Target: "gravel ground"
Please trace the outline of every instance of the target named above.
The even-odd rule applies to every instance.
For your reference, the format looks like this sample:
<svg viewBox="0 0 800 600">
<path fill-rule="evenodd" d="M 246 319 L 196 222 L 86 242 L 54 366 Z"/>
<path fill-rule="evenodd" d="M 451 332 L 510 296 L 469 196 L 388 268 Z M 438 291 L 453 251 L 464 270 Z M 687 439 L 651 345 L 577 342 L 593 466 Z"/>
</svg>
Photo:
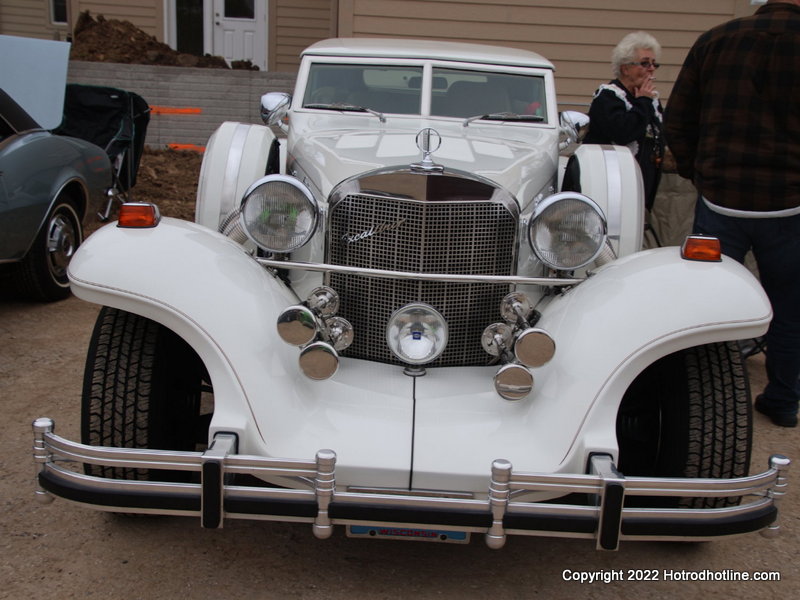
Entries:
<svg viewBox="0 0 800 600">
<path fill-rule="evenodd" d="M 329 541 L 317 541 L 306 524 L 228 521 L 222 530 L 202 530 L 196 520 L 185 518 L 127 518 L 94 511 L 59 500 L 45 506 L 34 501 L 31 422 L 40 415 L 55 418 L 59 434 L 77 439 L 83 362 L 97 308 L 73 297 L 60 303 L 42 305 L 0 300 L 0 401 L 5 409 L 0 438 L 0 598 L 120 598 L 281 598 L 324 599 L 365 598 L 594 598 L 788 598 L 800 595 L 800 577 L 796 563 L 800 542 L 800 500 L 791 492 L 782 507 L 782 536 L 769 540 L 757 534 L 700 544 L 628 542 L 617 552 L 598 552 L 591 541 L 512 537 L 502 551 L 489 550 L 477 535 L 468 546 L 348 539 L 340 527 Z M 763 470 L 769 454 L 778 452 L 800 458 L 800 430 L 780 429 L 756 414 L 753 469 Z M 729 579 L 766 571 L 778 573 L 780 582 L 666 581 L 671 575 L 695 577 L 707 572 Z M 763 355 L 749 359 L 753 390 L 763 385 Z M 599 580 L 588 584 L 565 579 L 565 569 L 570 577 L 597 575 Z M 636 574 L 658 576 L 658 581 L 630 581 Z M 601 579 L 621 576 L 626 580 L 604 583 Z"/>
</svg>

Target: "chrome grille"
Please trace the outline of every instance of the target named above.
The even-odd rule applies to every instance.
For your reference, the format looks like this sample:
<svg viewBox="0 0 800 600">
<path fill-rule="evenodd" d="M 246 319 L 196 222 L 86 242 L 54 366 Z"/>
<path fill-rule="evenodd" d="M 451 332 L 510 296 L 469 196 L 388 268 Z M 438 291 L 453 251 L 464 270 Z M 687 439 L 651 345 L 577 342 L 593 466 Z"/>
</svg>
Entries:
<svg viewBox="0 0 800 600">
<path fill-rule="evenodd" d="M 328 261 L 333 264 L 411 272 L 452 274 L 509 275 L 514 274 L 517 219 L 502 203 L 486 200 L 423 201 L 358 193 L 347 195 L 334 206 L 329 216 Z M 340 314 L 354 325 L 355 341 L 342 355 L 383 362 L 400 364 L 387 347 L 385 339 L 386 324 L 394 311 L 411 302 L 425 302 L 438 310 L 448 322 L 450 339 L 444 354 L 430 366 L 459 366 L 488 364 L 490 357 L 481 347 L 480 339 L 485 326 L 498 320 L 500 300 L 509 292 L 509 285 L 410 281 L 330 273 L 329 283 L 341 296 Z"/>
</svg>

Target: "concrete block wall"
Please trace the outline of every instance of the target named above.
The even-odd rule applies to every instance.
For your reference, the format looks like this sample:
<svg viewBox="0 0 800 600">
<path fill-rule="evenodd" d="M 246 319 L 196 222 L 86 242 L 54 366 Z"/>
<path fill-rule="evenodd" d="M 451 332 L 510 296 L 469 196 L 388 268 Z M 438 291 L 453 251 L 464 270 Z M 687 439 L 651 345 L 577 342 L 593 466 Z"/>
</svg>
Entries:
<svg viewBox="0 0 800 600">
<path fill-rule="evenodd" d="M 153 148 L 163 148 L 171 144 L 205 145 L 212 132 L 224 121 L 236 121 L 262 124 L 259 111 L 261 94 L 272 91 L 294 92 L 295 74 L 291 73 L 123 64 L 95 62 L 70 61 L 68 73 L 68 83 L 114 87 L 139 94 L 150 106 L 180 109 L 199 109 L 199 112 L 176 114 L 152 112 L 145 143 Z"/>
</svg>

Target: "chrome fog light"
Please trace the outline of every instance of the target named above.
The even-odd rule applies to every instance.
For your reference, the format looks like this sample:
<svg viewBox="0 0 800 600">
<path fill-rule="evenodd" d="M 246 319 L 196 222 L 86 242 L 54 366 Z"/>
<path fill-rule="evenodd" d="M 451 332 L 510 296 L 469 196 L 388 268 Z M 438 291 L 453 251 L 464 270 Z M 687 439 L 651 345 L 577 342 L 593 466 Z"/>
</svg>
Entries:
<svg viewBox="0 0 800 600">
<path fill-rule="evenodd" d="M 514 353 L 517 359 L 524 365 L 532 368 L 539 367 L 549 362 L 553 357 L 555 353 L 555 343 L 551 336 L 544 330 L 536 328 L 528 328 L 523 331 L 517 336 L 514 347 Z"/>
<path fill-rule="evenodd" d="M 533 387 L 533 376 L 524 366 L 514 363 L 510 363 L 502 366 L 497 372 L 494 378 L 495 389 L 501 397 L 507 400 L 514 401 L 520 400 L 526 397 L 531 391 Z"/>
<path fill-rule="evenodd" d="M 443 316 L 435 309 L 427 304 L 419 303 L 413 303 L 398 309 L 391 317 L 387 326 L 386 339 L 391 352 L 403 362 L 414 365 L 420 365 L 432 362 L 442 354 L 448 342 L 448 326 Z"/>
<path fill-rule="evenodd" d="M 346 349 L 352 344 L 354 337 L 354 330 L 352 324 L 344 318 L 337 316 L 333 316 L 328 319 L 326 323 L 330 340 L 337 351 L 341 351 Z"/>
<path fill-rule="evenodd" d="M 245 193 L 242 201 L 240 220 L 246 234 L 260 248 L 272 252 L 284 253 L 300 248 L 310 240 L 316 228 L 318 217 L 318 207 L 316 201 L 308 188 L 294 178 L 276 174 L 264 177 L 252 184 Z"/>
<path fill-rule="evenodd" d="M 596 203 L 586 196 L 573 192 L 562 192 L 548 197 L 536 207 L 528 229 L 529 243 L 536 256 L 549 267 L 558 270 L 572 270 L 588 265 L 598 256 L 605 246 L 607 231 L 607 226 L 603 213 Z"/>
<path fill-rule="evenodd" d="M 277 331 L 282 340 L 289 344 L 296 346 L 302 346 L 314 340 L 317 336 L 319 332 L 319 324 L 312 310 L 305 306 L 299 305 L 287 307 L 279 316 L 277 322 Z"/>
<path fill-rule="evenodd" d="M 302 350 L 299 359 L 299 364 L 302 371 L 309 378 L 315 380 L 323 380 L 332 377 L 338 369 L 339 361 L 339 356 L 335 349 L 328 343 L 318 341 L 309 345 Z"/>
<path fill-rule="evenodd" d="M 514 332 L 513 328 L 507 324 L 503 323 L 495 323 L 487 327 L 484 331 L 481 338 L 481 343 L 484 350 L 492 356 L 503 356 L 512 345 Z"/>
</svg>

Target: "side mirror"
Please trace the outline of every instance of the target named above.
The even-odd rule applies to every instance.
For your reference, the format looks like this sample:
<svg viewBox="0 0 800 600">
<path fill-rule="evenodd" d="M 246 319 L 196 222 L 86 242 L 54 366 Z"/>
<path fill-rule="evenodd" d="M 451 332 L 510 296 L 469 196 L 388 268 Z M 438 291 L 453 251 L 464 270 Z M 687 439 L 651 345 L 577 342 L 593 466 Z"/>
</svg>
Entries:
<svg viewBox="0 0 800 600">
<path fill-rule="evenodd" d="M 261 117 L 263 122 L 268 126 L 281 126 L 291 103 L 291 95 L 283 92 L 271 92 L 261 96 Z"/>
<path fill-rule="evenodd" d="M 578 111 L 564 111 L 559 114 L 560 124 L 560 131 L 559 148 L 562 152 L 573 146 L 581 143 L 588 131 L 590 121 L 589 116 Z"/>
</svg>

